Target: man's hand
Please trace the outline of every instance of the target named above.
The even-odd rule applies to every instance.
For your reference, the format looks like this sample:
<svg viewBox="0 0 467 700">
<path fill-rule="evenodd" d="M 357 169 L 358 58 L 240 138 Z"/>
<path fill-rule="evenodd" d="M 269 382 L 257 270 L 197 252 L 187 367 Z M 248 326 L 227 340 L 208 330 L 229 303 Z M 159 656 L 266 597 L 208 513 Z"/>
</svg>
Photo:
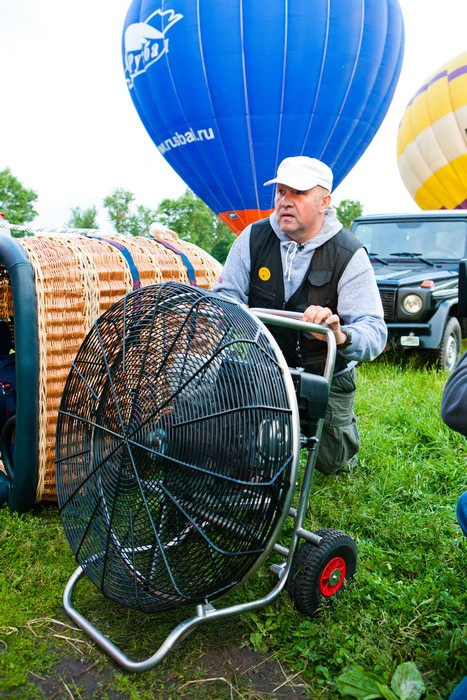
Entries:
<svg viewBox="0 0 467 700">
<path fill-rule="evenodd" d="M 303 315 L 303 320 L 307 322 L 318 324 L 326 324 L 332 331 L 336 341 L 336 345 L 342 345 L 346 340 L 346 334 L 341 330 L 339 317 L 337 314 L 333 314 L 330 308 L 320 306 L 310 305 L 305 311 Z M 325 334 L 311 333 L 314 337 L 322 341 L 326 341 Z"/>
</svg>

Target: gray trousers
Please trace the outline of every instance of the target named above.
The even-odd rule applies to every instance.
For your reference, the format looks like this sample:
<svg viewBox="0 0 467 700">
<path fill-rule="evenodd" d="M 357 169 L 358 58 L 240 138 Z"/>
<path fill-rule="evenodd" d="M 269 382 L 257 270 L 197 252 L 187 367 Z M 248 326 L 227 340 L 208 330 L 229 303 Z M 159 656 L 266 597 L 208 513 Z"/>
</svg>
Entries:
<svg viewBox="0 0 467 700">
<path fill-rule="evenodd" d="M 356 386 L 356 369 L 352 369 L 340 375 L 333 377 L 331 384 L 328 404 L 316 462 L 316 469 L 325 474 L 331 474 L 340 470 L 358 451 L 360 447 L 360 440 L 354 408 L 354 402 Z"/>
</svg>

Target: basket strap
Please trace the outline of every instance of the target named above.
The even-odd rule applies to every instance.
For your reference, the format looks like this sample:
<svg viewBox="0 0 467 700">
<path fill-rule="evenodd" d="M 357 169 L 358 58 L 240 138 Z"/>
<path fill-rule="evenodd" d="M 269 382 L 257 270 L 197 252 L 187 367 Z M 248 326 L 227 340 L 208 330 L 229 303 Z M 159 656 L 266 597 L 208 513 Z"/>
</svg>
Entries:
<svg viewBox="0 0 467 700">
<path fill-rule="evenodd" d="M 121 243 L 117 241 L 98 236 L 93 235 L 92 238 L 105 242 L 111 245 L 119 250 L 122 254 L 129 266 L 129 267 L 133 282 L 133 290 L 141 289 L 141 282 L 138 270 L 136 266 L 132 256 L 128 248 Z"/>
<path fill-rule="evenodd" d="M 193 266 L 187 255 L 177 249 L 169 243 L 165 241 L 159 239 L 155 239 L 157 243 L 158 243 L 180 256 L 186 268 L 189 280 L 191 286 L 197 286 L 195 271 Z"/>
</svg>

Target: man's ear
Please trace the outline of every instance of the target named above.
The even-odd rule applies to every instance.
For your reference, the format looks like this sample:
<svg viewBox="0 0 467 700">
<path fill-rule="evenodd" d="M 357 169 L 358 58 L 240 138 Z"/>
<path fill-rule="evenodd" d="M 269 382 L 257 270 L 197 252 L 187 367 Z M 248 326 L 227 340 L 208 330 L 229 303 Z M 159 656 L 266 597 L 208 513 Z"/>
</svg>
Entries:
<svg viewBox="0 0 467 700">
<path fill-rule="evenodd" d="M 321 205 L 320 210 L 322 212 L 326 211 L 329 207 L 331 203 L 331 196 L 329 193 L 324 196 L 323 196 Z"/>
</svg>

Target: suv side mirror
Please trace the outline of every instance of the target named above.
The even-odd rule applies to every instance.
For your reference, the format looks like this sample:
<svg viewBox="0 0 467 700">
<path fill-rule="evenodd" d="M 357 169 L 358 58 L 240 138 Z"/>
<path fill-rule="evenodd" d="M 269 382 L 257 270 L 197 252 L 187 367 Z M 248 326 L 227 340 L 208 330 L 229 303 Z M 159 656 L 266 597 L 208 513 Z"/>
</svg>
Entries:
<svg viewBox="0 0 467 700">
<path fill-rule="evenodd" d="M 467 259 L 462 259 L 459 264 L 459 276 L 458 299 L 458 311 L 460 317 L 467 317 Z"/>
</svg>

